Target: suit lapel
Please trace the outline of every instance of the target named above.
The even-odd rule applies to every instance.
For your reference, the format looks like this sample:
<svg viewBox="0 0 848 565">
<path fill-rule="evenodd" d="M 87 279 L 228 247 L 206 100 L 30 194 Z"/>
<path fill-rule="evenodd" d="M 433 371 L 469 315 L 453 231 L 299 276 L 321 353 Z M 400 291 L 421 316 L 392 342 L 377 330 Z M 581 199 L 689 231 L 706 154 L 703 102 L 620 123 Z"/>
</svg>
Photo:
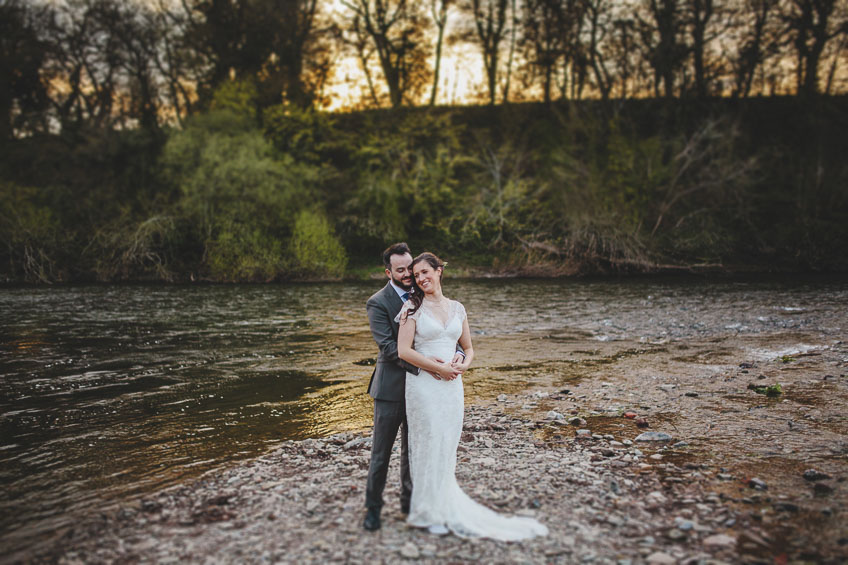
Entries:
<svg viewBox="0 0 848 565">
<path fill-rule="evenodd" d="M 404 303 L 390 283 L 387 283 L 384 292 L 390 310 L 392 324 L 396 328 L 400 325 L 394 321 L 394 317 L 399 313 Z"/>
</svg>

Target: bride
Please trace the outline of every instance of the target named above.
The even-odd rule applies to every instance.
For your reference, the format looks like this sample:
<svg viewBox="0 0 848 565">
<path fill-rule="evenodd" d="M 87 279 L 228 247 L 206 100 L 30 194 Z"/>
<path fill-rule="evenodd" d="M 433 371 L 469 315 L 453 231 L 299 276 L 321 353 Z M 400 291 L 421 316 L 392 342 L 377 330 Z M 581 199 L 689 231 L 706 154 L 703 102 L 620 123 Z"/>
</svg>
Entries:
<svg viewBox="0 0 848 565">
<path fill-rule="evenodd" d="M 456 452 L 461 435 L 464 410 L 464 395 L 461 375 L 470 365 L 474 356 L 465 309 L 458 301 L 448 299 L 442 294 L 441 281 L 444 263 L 432 253 L 425 252 L 414 259 L 411 265 L 414 277 L 412 293 L 399 314 L 398 355 L 402 359 L 422 369 L 419 375 L 407 373 L 405 395 L 409 440 L 409 460 L 413 487 L 408 524 L 426 529 L 435 534 L 445 534 L 450 531 L 461 537 L 485 537 L 506 541 L 514 541 L 547 534 L 547 528 L 532 518 L 503 516 L 475 502 L 461 490 L 455 478 Z M 441 360 L 452 358 L 458 340 L 467 356 L 462 363 L 448 363 Z"/>
</svg>

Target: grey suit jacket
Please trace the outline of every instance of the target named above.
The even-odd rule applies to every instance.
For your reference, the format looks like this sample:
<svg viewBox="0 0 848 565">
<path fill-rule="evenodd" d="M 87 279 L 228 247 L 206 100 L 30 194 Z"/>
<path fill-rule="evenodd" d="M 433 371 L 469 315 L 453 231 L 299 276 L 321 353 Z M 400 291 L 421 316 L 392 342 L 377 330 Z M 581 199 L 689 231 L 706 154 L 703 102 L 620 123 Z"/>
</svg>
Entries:
<svg viewBox="0 0 848 565">
<path fill-rule="evenodd" d="M 397 342 L 399 325 L 395 320 L 403 305 L 403 301 L 388 282 L 385 287 L 370 297 L 365 303 L 371 332 L 379 348 L 377 362 L 368 387 L 368 392 L 374 399 L 394 401 L 403 401 L 405 393 L 406 371 L 417 374 L 420 369 L 398 358 Z"/>
</svg>

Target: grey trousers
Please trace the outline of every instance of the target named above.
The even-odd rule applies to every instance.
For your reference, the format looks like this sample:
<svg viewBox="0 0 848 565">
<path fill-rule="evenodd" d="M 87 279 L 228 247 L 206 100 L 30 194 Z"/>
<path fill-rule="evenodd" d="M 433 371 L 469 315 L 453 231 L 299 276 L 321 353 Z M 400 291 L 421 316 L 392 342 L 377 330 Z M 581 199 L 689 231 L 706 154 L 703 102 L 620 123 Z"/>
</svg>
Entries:
<svg viewBox="0 0 848 565">
<path fill-rule="evenodd" d="M 366 489 L 366 508 L 382 507 L 383 503 L 382 495 L 386 482 L 391 453 L 399 427 L 401 431 L 401 506 L 408 507 L 411 499 L 412 483 L 408 458 L 408 435 L 404 401 L 398 402 L 374 399 L 374 423 L 372 439 L 372 449 Z"/>
</svg>

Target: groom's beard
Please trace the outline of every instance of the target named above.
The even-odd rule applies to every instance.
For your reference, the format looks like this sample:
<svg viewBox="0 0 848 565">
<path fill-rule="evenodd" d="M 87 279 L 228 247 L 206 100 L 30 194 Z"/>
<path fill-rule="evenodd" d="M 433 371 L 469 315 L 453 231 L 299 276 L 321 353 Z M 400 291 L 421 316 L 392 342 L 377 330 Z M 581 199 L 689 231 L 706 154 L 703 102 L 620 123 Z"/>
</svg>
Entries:
<svg viewBox="0 0 848 565">
<path fill-rule="evenodd" d="M 399 279 L 392 276 L 392 279 L 395 284 L 401 288 L 406 291 L 410 291 L 412 287 L 412 277 L 410 276 L 403 279 Z"/>
</svg>

